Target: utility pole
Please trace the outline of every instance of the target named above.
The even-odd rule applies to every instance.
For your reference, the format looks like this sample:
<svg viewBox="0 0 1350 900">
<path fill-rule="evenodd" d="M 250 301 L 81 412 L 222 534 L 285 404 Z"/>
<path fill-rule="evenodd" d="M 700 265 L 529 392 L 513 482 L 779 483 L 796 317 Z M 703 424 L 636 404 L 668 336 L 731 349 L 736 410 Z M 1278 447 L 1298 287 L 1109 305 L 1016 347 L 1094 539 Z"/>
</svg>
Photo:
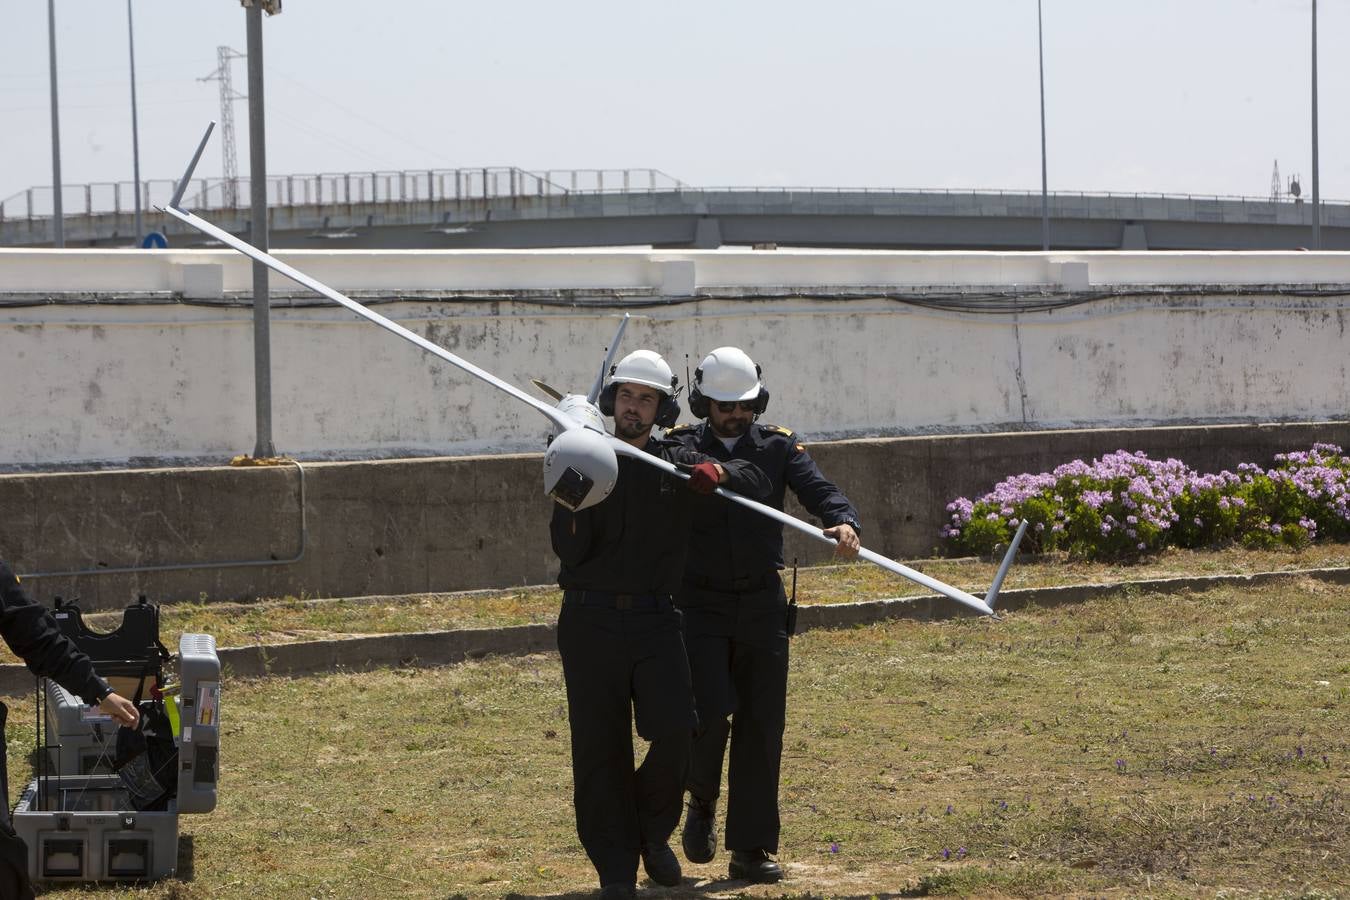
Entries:
<svg viewBox="0 0 1350 900">
<path fill-rule="evenodd" d="M 1317 1 L 1312 0 L 1311 69 L 1312 139 L 1312 250 L 1322 250 L 1320 215 L 1318 113 L 1317 12 Z"/>
<path fill-rule="evenodd" d="M 127 7 L 130 66 L 133 153 L 133 172 L 135 196 L 134 232 L 137 243 L 143 238 L 142 215 L 141 181 L 140 176 L 136 85 L 134 45 L 134 28 L 132 14 L 132 0 L 127 0 Z"/>
<path fill-rule="evenodd" d="M 218 46 L 217 51 L 218 66 L 211 74 L 201 77 L 198 81 L 215 81 L 219 83 L 221 137 L 223 158 L 223 190 L 222 205 L 230 210 L 238 206 L 238 174 L 233 112 L 233 101 L 246 98 L 232 88 L 231 70 L 231 60 L 246 56 L 227 46 Z"/>
<path fill-rule="evenodd" d="M 1047 152 L 1044 77 L 1043 46 L 1042 8 L 1041 0 L 1037 0 L 1038 20 L 1038 55 L 1039 69 L 1042 181 L 1042 251 L 1050 250 L 1050 232 L 1048 206 Z"/>
<path fill-rule="evenodd" d="M 50 85 L 51 126 L 53 171 L 53 245 L 58 248 L 64 248 L 62 189 L 58 104 L 56 46 L 54 0 L 48 0 Z"/>
<path fill-rule="evenodd" d="M 280 12 L 280 0 L 240 0 L 246 8 L 250 160 L 251 215 L 251 243 L 263 251 L 268 251 L 267 188 L 266 177 L 263 52 L 262 15 L 265 7 L 270 16 Z M 252 270 L 254 306 L 255 403 L 256 419 L 255 459 L 276 456 L 273 442 L 270 379 L 270 298 L 267 266 L 254 260 Z"/>
</svg>

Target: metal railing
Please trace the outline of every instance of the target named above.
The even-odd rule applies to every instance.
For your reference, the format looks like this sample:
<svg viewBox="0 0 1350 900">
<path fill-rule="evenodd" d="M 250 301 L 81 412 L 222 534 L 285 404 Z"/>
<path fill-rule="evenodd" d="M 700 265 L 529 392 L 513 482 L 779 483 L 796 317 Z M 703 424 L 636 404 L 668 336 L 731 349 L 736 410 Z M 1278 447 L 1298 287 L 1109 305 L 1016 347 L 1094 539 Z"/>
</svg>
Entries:
<svg viewBox="0 0 1350 900">
<path fill-rule="evenodd" d="M 656 169 L 574 169 L 533 172 L 514 167 L 469 168 L 331 173 L 271 176 L 266 180 L 269 207 L 315 206 L 378 203 L 456 202 L 527 197 L 552 197 L 578 193 L 604 193 L 668 191 L 686 189 L 684 183 Z M 135 205 L 134 185 L 129 181 L 63 185 L 61 197 L 64 215 L 114 215 L 132 211 Z M 247 209 L 250 205 L 250 179 L 243 177 L 235 179 L 211 178 L 194 179 L 184 197 L 193 209 Z M 54 207 L 54 191 L 49 185 L 27 189 L 0 201 L 0 221 L 50 218 Z M 142 207 L 146 209 L 169 202 L 176 186 L 172 180 L 154 179 L 142 181 Z"/>
<path fill-rule="evenodd" d="M 915 195 L 949 197 L 1031 199 L 1038 203 L 1042 200 L 1040 190 L 981 189 L 965 188 L 937 188 L 806 186 L 760 186 L 725 185 L 717 186 L 684 187 L 680 190 L 686 193 L 859 194 L 868 195 L 891 196 Z M 1189 202 L 1218 202 L 1265 206 L 1292 207 L 1304 204 L 1304 198 L 1281 197 L 1209 194 L 1179 194 L 1159 192 L 1130 192 L 1054 190 L 1048 192 L 1049 199 L 1122 200 L 1159 200 Z M 1350 200 L 1334 200 L 1323 198 L 1320 202 L 1324 205 L 1330 204 L 1345 205 L 1350 204 Z"/>
<path fill-rule="evenodd" d="M 269 207 L 323 206 L 380 203 L 458 202 L 597 194 L 652 193 L 699 193 L 909 196 L 982 199 L 995 198 L 1040 203 L 1041 192 L 985 189 L 776 186 L 729 186 L 693 187 L 657 169 L 556 169 L 529 171 L 514 167 L 467 168 L 280 175 L 267 178 L 267 198 Z M 1234 203 L 1267 211 L 1302 203 L 1290 198 L 1144 192 L 1115 192 L 1051 191 L 1052 201 L 1165 201 L 1197 204 Z M 128 213 L 135 207 L 132 182 L 106 182 L 63 186 L 62 203 L 66 216 Z M 203 210 L 246 209 L 250 204 L 250 179 L 205 178 L 194 180 L 186 196 L 190 207 Z M 0 201 L 0 221 L 50 219 L 54 205 L 52 188 L 33 187 Z M 142 208 L 149 209 L 167 202 L 173 194 L 175 182 L 165 179 L 142 181 Z M 1322 200 L 1323 205 L 1346 205 L 1350 201 Z"/>
</svg>

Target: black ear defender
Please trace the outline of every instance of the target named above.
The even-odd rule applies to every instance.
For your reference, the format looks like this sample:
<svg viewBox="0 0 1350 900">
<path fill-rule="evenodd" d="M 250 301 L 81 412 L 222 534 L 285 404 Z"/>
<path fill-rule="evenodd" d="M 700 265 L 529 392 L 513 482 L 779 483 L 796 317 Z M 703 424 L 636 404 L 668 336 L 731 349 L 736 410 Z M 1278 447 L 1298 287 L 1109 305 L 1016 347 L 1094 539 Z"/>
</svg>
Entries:
<svg viewBox="0 0 1350 900">
<path fill-rule="evenodd" d="M 654 424 L 667 429 L 672 427 L 677 423 L 681 410 L 677 398 L 680 391 L 678 387 L 678 377 L 672 374 L 670 395 L 661 396 Z"/>
<path fill-rule="evenodd" d="M 602 390 L 597 399 L 597 404 L 598 408 L 603 415 L 611 417 L 614 415 L 614 408 L 615 398 L 617 391 L 617 384 L 611 380 L 610 384 L 606 385 Z M 615 373 L 617 366 L 611 365 L 609 373 L 612 380 Z"/>
<path fill-rule="evenodd" d="M 702 367 L 695 369 L 688 397 L 688 403 L 691 414 L 697 419 L 706 419 L 709 415 L 709 400 L 699 389 L 703 376 Z"/>
<path fill-rule="evenodd" d="M 762 415 L 767 408 L 770 397 L 770 392 L 765 388 L 761 386 L 760 391 L 756 399 L 756 404 L 755 409 L 756 415 Z"/>
<path fill-rule="evenodd" d="M 760 389 L 755 401 L 755 411 L 756 415 L 762 415 L 767 408 L 770 397 L 768 390 L 763 387 L 763 383 L 762 370 L 760 364 L 755 364 L 756 374 L 760 382 Z"/>
</svg>

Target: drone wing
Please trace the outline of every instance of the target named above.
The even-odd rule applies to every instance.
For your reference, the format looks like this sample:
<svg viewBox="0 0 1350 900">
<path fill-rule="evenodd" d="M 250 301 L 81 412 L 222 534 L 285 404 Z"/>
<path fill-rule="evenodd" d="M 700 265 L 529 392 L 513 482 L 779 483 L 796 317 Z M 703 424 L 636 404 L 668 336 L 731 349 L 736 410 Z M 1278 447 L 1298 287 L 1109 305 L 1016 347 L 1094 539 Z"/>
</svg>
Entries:
<svg viewBox="0 0 1350 900">
<path fill-rule="evenodd" d="M 529 395 L 512 385 L 333 289 L 181 207 L 181 199 L 215 122 L 209 125 L 185 174 L 168 206 L 161 208 L 168 214 L 307 288 L 345 307 L 351 311 L 536 409 L 562 430 L 584 427 L 579 421 Z M 981 614 L 992 615 L 992 608 L 981 599 L 863 547 L 858 553 L 861 558 L 960 603 Z M 774 508 L 718 487 L 715 492 L 730 501 L 755 511 L 827 544 L 837 543 L 820 529 Z M 606 435 L 615 452 L 656 467 L 678 478 L 687 480 L 690 476 L 671 463 L 632 446 L 610 435 Z M 609 354 L 588 400 L 593 403 L 627 322 L 626 315 L 609 350 Z M 1016 540 L 1008 551 L 1008 562 L 1016 551 Z M 989 596 L 992 601 L 997 594 L 997 584 Z"/>
<path fill-rule="evenodd" d="M 535 408 L 561 430 L 580 427 L 577 421 L 492 374 L 389 319 L 371 310 L 350 298 L 196 215 L 177 206 L 211 130 L 209 127 L 171 203 L 162 210 L 193 228 L 215 239 L 305 287 L 345 307 L 349 310 L 498 389 Z"/>
<path fill-rule="evenodd" d="M 604 386 L 604 381 L 610 369 L 612 362 L 629 320 L 630 314 L 625 312 L 621 320 L 615 335 L 611 343 L 596 379 L 587 397 L 587 401 L 592 404 L 596 403 Z"/>
</svg>

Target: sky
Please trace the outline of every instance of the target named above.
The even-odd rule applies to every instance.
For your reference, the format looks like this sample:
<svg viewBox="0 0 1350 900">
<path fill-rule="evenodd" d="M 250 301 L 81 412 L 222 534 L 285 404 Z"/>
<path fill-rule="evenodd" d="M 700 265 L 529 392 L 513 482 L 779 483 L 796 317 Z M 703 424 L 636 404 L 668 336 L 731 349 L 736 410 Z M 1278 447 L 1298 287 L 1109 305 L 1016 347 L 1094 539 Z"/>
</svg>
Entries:
<svg viewBox="0 0 1350 900">
<path fill-rule="evenodd" d="M 384 0 L 284 0 L 282 13 L 263 21 L 268 170 L 272 175 L 513 165 L 528 169 L 655 167 L 694 186 L 814 186 L 1035 190 L 1041 187 L 1036 0 L 683 0 L 679 3 L 624 0 Z M 1268 196 L 1275 160 L 1283 176 L 1302 175 L 1305 196 L 1311 192 L 1310 0 L 1043 0 L 1049 187 L 1053 190 Z M 133 0 L 142 178 L 178 178 L 208 120 L 220 118 L 219 85 L 197 80 L 215 71 L 218 45 L 246 49 L 245 12 L 236 0 Z M 132 153 L 126 0 L 55 0 L 63 183 L 131 181 Z M 47 5 L 43 0 L 0 0 L 0 199 L 52 180 Z M 1322 0 L 1318 9 L 1321 196 L 1350 199 L 1350 0 Z M 247 105 L 234 107 L 240 174 L 248 174 Z M 197 174 L 221 174 L 219 141 L 210 147 Z M 232 71 L 236 90 L 246 91 L 246 62 L 237 60 Z"/>
</svg>

